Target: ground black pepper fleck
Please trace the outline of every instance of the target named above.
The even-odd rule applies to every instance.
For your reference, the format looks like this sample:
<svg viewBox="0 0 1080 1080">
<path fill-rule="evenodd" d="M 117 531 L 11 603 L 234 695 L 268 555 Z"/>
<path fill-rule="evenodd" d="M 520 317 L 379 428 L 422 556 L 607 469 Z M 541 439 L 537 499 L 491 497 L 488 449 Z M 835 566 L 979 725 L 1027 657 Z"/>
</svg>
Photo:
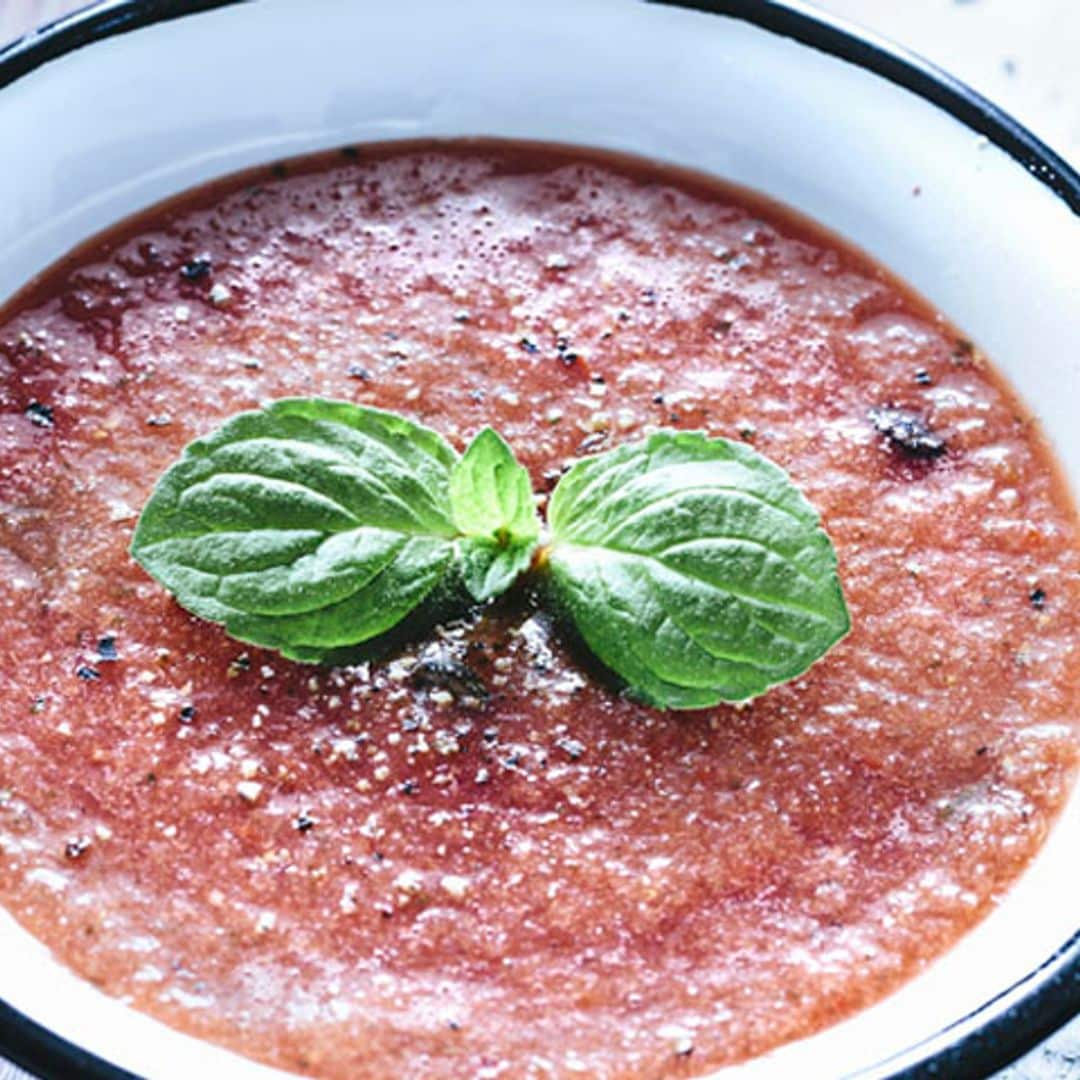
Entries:
<svg viewBox="0 0 1080 1080">
<path fill-rule="evenodd" d="M 573 366 L 580 358 L 579 354 L 572 349 L 569 337 L 562 335 L 556 336 L 556 351 L 561 362 L 568 367 Z"/>
<path fill-rule="evenodd" d="M 1040 587 L 1036 587 L 1029 595 L 1029 600 L 1032 606 L 1037 610 L 1042 610 L 1045 606 L 1047 595 L 1045 591 Z"/>
<path fill-rule="evenodd" d="M 228 677 L 234 678 L 251 669 L 251 661 L 250 656 L 246 653 L 242 653 L 232 660 L 229 665 L 227 671 Z"/>
<path fill-rule="evenodd" d="M 115 661 L 119 659 L 119 655 L 116 645 L 115 637 L 111 635 L 107 635 L 100 638 L 97 645 L 97 651 L 99 660 L 105 662 Z"/>
<path fill-rule="evenodd" d="M 34 399 L 25 409 L 24 413 L 33 424 L 39 427 L 48 428 L 54 426 L 54 409 L 41 403 Z"/>
<path fill-rule="evenodd" d="M 70 859 L 78 859 L 88 850 L 91 845 L 91 841 L 85 837 L 80 837 L 70 841 L 65 845 L 64 852 L 66 857 Z"/>
<path fill-rule="evenodd" d="M 556 745 L 568 755 L 573 760 L 577 760 L 582 757 L 586 749 L 585 745 L 578 740 L 571 738 L 562 738 L 557 741 Z"/>
<path fill-rule="evenodd" d="M 192 282 L 200 280 L 208 276 L 212 270 L 212 257 L 207 254 L 200 254 L 191 259 L 180 268 L 180 276 L 184 279 Z"/>
<path fill-rule="evenodd" d="M 100 679 L 100 672 L 95 668 L 88 665 L 80 665 L 76 670 L 77 677 L 85 681 L 92 681 Z"/>
<path fill-rule="evenodd" d="M 411 680 L 414 686 L 425 689 L 445 689 L 458 696 L 470 695 L 483 700 L 489 698 L 489 692 L 478 674 L 467 665 L 451 656 L 444 650 L 435 650 L 419 659 L 410 673 Z"/>
<path fill-rule="evenodd" d="M 945 454 L 947 447 L 945 440 L 931 430 L 923 419 L 911 412 L 892 406 L 884 406 L 870 410 L 870 417 L 877 431 L 885 435 L 892 447 L 913 458 L 934 459 Z"/>
</svg>

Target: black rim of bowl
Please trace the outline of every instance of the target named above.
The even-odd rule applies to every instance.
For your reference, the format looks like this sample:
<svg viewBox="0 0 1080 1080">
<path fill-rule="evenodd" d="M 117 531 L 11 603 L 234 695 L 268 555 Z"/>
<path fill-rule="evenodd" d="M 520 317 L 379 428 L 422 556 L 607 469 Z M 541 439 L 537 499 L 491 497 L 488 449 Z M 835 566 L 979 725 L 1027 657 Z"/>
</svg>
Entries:
<svg viewBox="0 0 1080 1080">
<path fill-rule="evenodd" d="M 742 20 L 870 71 L 927 100 L 1006 152 L 1080 217 L 1080 174 L 1018 122 L 961 82 L 912 53 L 792 0 L 645 0 L 654 3 Z M 855 1075 L 863 1080 L 909 1080 L 942 1076 L 957 1080 L 985 1078 L 1029 1050 L 1080 1013 L 1080 931 L 1038 967 L 968 1015 L 906 1051 Z M 62 55 L 100 40 L 161 22 L 239 3 L 247 0 L 106 0 L 23 36 L 0 50 L 0 89 Z M 133 1075 L 77 1047 L 0 1001 L 0 1053 L 39 1076 L 67 1080 L 138 1080 Z"/>
</svg>

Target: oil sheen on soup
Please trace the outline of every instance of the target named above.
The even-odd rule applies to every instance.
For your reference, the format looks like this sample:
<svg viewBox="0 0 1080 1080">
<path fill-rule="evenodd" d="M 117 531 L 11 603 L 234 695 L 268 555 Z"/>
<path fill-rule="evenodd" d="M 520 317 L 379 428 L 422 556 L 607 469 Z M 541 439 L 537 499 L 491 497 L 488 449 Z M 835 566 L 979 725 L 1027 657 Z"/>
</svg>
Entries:
<svg viewBox="0 0 1080 1080">
<path fill-rule="evenodd" d="M 808 223 L 738 189 L 642 162 L 554 147 L 464 141 L 353 149 L 229 179 L 136 218 L 80 250 L 25 291 L 0 319 L 0 902 L 80 976 L 173 1026 L 283 1068 L 330 1078 L 696 1075 L 808 1034 L 876 1001 L 911 977 L 985 915 L 1039 847 L 1065 797 L 1077 760 L 1080 599 L 1076 520 L 1034 421 L 974 346 L 873 262 Z M 820 510 L 837 549 L 854 631 L 807 675 L 742 707 L 667 714 L 634 703 L 573 652 L 524 587 L 374 664 L 327 670 L 243 646 L 184 612 L 127 555 L 133 524 L 156 479 L 187 443 L 236 412 L 285 395 L 323 395 L 400 411 L 437 429 L 459 448 L 490 423 L 517 448 L 541 502 L 570 462 L 664 426 L 742 439 L 784 466 Z"/>
</svg>

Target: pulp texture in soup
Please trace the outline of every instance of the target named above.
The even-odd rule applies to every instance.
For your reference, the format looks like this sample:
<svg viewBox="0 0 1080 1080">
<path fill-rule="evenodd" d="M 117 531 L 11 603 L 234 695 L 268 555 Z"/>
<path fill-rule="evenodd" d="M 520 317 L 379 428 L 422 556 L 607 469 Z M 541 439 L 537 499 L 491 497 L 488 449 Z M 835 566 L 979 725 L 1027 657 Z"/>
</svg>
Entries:
<svg viewBox="0 0 1080 1080">
<path fill-rule="evenodd" d="M 79 974 L 168 1024 L 286 1069 L 336 1078 L 695 1075 L 807 1035 L 881 998 L 942 953 L 991 908 L 1037 850 L 1063 801 L 1077 761 L 1080 570 L 1074 514 L 1034 421 L 972 344 L 868 258 L 786 211 L 714 181 L 614 156 L 507 142 L 368 147 L 276 166 L 205 188 L 120 226 L 41 277 L 0 319 L 0 903 Z M 240 644 L 183 611 L 129 559 L 130 532 L 155 480 L 186 444 L 236 412 L 280 396 L 318 394 L 401 411 L 437 429 L 459 448 L 489 423 L 513 443 L 542 498 L 573 459 L 665 426 L 744 439 L 785 467 L 820 511 L 837 548 L 854 629 L 805 676 L 742 707 L 667 714 L 633 703 L 582 658 L 534 603 L 528 585 L 374 664 L 329 670 L 301 665 Z"/>
</svg>

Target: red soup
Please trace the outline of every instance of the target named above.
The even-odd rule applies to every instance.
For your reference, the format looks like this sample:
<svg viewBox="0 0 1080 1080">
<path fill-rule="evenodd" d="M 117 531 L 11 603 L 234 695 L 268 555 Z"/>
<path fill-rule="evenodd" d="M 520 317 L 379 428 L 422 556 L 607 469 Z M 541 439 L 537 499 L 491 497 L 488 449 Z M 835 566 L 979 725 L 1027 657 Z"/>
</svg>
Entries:
<svg viewBox="0 0 1080 1080">
<path fill-rule="evenodd" d="M 975 347 L 868 258 L 784 210 L 710 180 L 611 156 L 499 142 L 370 147 L 278 166 L 206 188 L 118 227 L 43 276 L 0 317 L 0 651 L 0 903 L 80 975 L 172 1025 L 286 1069 L 336 1078 L 697 1074 L 813 1032 L 893 991 L 981 919 L 1038 848 L 1063 801 L 1077 760 L 1076 700 L 1080 678 L 1080 561 L 1074 516 L 1038 428 Z M 402 411 L 436 428 L 458 447 L 490 423 L 517 448 L 542 498 L 573 459 L 665 426 L 743 439 L 784 466 L 817 506 L 837 547 L 854 631 L 807 675 L 743 707 L 667 714 L 633 703 L 575 657 L 524 589 L 369 667 L 316 669 L 241 645 L 184 612 L 129 559 L 130 532 L 155 480 L 187 443 L 235 412 L 280 396 L 320 394 Z M 937 456 L 910 453 L 898 415 L 942 442 Z"/>
</svg>

